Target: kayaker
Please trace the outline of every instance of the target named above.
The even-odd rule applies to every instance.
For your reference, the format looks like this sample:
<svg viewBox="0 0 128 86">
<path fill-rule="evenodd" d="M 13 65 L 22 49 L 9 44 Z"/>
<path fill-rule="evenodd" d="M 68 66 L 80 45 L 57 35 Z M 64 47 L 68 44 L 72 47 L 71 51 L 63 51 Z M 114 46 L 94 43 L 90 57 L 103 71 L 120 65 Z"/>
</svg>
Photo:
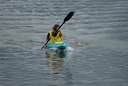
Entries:
<svg viewBox="0 0 128 86">
<path fill-rule="evenodd" d="M 60 27 L 58 26 L 60 25 L 56 24 L 52 27 L 52 31 L 47 34 L 47 36 L 46 40 L 49 40 L 49 43 L 58 43 L 63 41 L 63 36 L 61 31 L 57 29 Z"/>
</svg>

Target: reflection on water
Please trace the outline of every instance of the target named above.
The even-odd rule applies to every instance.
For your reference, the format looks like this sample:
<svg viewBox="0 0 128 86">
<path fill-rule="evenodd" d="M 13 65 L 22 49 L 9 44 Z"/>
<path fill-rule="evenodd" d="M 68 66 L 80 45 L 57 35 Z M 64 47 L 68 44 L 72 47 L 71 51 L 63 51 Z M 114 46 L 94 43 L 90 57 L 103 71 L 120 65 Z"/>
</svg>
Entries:
<svg viewBox="0 0 128 86">
<path fill-rule="evenodd" d="M 48 61 L 53 70 L 54 75 L 55 74 L 58 74 L 60 70 L 60 69 L 63 65 L 64 61 L 64 58 L 65 54 L 64 56 L 65 52 L 49 51 L 46 51 L 46 55 L 48 59 Z"/>
<path fill-rule="evenodd" d="M 53 50 L 47 50 L 45 53 L 48 60 L 49 66 L 51 67 L 52 71 L 52 75 L 54 80 L 57 80 L 58 85 L 59 84 L 63 83 L 64 85 L 64 83 L 67 84 L 72 84 L 72 75 L 68 67 L 66 66 L 68 65 L 65 65 L 71 56 L 68 52 L 67 54 L 67 51 L 62 50 L 64 51 L 60 50 L 54 51 L 55 50 L 51 51 Z M 62 79 L 64 80 L 61 80 Z"/>
</svg>

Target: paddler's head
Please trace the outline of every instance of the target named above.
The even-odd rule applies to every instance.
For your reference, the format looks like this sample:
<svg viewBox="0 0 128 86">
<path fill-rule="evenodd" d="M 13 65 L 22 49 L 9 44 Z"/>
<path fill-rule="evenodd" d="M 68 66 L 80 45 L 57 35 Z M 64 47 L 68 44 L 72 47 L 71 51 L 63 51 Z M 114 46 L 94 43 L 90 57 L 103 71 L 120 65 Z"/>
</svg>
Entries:
<svg viewBox="0 0 128 86">
<path fill-rule="evenodd" d="M 53 32 L 56 32 L 58 30 L 59 26 L 58 24 L 55 24 L 52 29 L 53 29 Z"/>
</svg>

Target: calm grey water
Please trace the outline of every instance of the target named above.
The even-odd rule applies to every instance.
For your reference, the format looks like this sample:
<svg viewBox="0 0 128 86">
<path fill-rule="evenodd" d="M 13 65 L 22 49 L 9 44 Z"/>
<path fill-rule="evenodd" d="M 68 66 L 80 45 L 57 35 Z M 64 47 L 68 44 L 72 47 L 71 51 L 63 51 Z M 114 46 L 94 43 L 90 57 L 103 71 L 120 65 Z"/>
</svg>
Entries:
<svg viewBox="0 0 128 86">
<path fill-rule="evenodd" d="M 0 86 L 128 86 L 128 0 L 0 0 Z M 40 50 L 41 46 L 42 46 L 41 42 L 45 40 L 46 34 L 51 30 L 52 26 L 56 23 L 61 24 L 64 18 L 70 11 L 75 11 L 75 15 L 67 23 L 63 25 L 62 30 L 64 35 L 64 39 L 74 50 L 70 52 L 72 54 L 64 56 L 66 58 L 60 58 L 57 56 L 52 54 L 46 54 L 45 50 Z"/>
</svg>

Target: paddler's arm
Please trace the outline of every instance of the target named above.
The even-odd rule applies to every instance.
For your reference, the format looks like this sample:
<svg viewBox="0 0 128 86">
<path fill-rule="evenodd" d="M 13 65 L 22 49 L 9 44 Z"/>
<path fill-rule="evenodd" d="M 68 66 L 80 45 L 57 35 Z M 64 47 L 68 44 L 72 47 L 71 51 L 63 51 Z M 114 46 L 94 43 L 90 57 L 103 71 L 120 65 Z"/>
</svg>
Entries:
<svg viewBox="0 0 128 86">
<path fill-rule="evenodd" d="M 62 37 L 63 36 L 60 30 L 59 36 Z"/>
<path fill-rule="evenodd" d="M 63 40 L 63 37 L 61 30 L 59 34 L 60 38 L 62 38 L 61 40 Z"/>
<path fill-rule="evenodd" d="M 48 33 L 47 36 L 46 40 L 49 40 L 50 38 L 50 33 Z"/>
</svg>

